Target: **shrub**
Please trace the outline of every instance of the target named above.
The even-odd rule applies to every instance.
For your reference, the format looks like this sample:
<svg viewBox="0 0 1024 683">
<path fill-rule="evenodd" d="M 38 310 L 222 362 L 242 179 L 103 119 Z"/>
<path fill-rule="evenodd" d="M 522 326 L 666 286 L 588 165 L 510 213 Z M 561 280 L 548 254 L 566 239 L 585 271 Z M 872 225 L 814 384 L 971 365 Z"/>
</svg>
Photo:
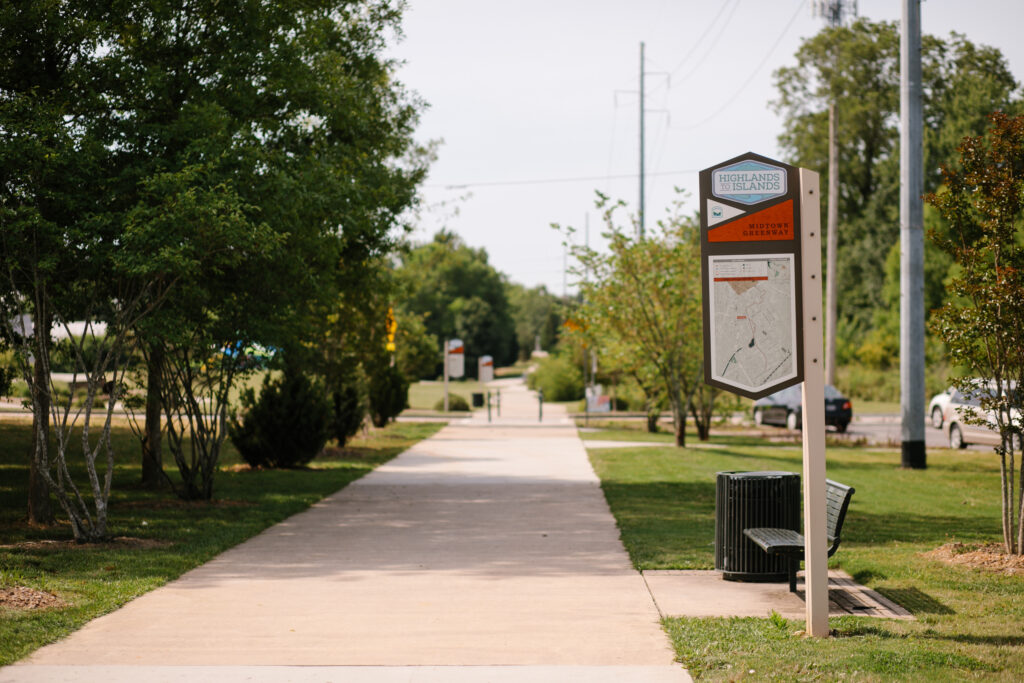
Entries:
<svg viewBox="0 0 1024 683">
<path fill-rule="evenodd" d="M 466 399 L 461 395 L 449 393 L 449 411 L 461 411 L 463 412 L 470 411 L 470 407 Z M 434 405 L 434 410 L 439 411 L 444 411 L 444 399 L 440 398 Z"/>
<path fill-rule="evenodd" d="M 541 359 L 536 369 L 530 376 L 528 382 L 531 389 L 543 389 L 545 401 L 571 401 L 583 398 L 584 388 L 581 369 L 564 356 L 557 355 Z"/>
<path fill-rule="evenodd" d="M 384 427 L 393 418 L 399 414 L 407 407 L 409 383 L 398 369 L 392 366 L 384 366 L 370 378 L 369 395 L 370 412 L 373 423 L 376 427 Z"/>
<path fill-rule="evenodd" d="M 365 411 L 356 386 L 347 383 L 339 386 L 332 394 L 333 406 L 333 412 L 331 426 L 331 430 L 339 446 L 344 446 L 348 439 L 356 434 L 362 424 Z"/>
<path fill-rule="evenodd" d="M 251 388 L 246 390 L 241 397 L 244 414 L 241 422 L 234 418 L 229 426 L 229 436 L 244 460 L 252 467 L 289 468 L 303 466 L 320 453 L 330 435 L 332 423 L 331 408 L 320 385 L 302 374 L 288 369 L 278 380 L 271 380 L 269 375 L 265 378 L 258 400 Z"/>
</svg>

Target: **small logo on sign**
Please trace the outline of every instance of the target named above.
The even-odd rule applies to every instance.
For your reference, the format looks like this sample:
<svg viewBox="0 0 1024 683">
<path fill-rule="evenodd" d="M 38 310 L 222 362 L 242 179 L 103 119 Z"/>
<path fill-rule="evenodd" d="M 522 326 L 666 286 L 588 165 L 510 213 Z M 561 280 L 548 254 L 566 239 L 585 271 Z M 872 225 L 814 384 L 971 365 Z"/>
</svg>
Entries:
<svg viewBox="0 0 1024 683">
<path fill-rule="evenodd" d="M 785 195 L 787 191 L 787 174 L 785 169 L 752 160 L 746 160 L 715 170 L 712 173 L 712 194 L 717 197 L 749 205 L 755 204 Z"/>
<path fill-rule="evenodd" d="M 717 219 L 718 218 L 722 218 L 723 214 L 723 210 L 721 206 L 715 206 L 712 210 L 712 216 Z"/>
</svg>

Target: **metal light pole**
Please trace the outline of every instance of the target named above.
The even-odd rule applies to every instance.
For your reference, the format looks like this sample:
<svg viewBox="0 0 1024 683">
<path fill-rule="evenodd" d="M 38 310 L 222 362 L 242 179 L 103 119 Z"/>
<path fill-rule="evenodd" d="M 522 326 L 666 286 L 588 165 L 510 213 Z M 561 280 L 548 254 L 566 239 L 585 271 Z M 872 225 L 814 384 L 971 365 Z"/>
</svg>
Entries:
<svg viewBox="0 0 1024 683">
<path fill-rule="evenodd" d="M 445 339 L 443 344 L 443 361 L 444 393 L 444 399 L 443 404 L 444 412 L 448 414 L 449 408 L 449 364 L 448 360 L 449 346 L 449 340 Z"/>
<path fill-rule="evenodd" d="M 900 349 L 902 466 L 917 469 L 926 468 L 925 435 L 924 312 L 923 168 L 920 0 L 902 0 L 901 47 L 901 125 L 900 242 L 901 248 Z"/>
</svg>

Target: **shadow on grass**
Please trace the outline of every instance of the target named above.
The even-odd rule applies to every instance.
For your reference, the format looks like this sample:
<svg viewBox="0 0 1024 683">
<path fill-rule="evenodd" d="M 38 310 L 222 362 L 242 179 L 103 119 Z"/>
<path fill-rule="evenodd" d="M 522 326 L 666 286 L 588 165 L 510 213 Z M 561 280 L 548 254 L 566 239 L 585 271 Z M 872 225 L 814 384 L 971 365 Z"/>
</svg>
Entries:
<svg viewBox="0 0 1024 683">
<path fill-rule="evenodd" d="M 916 588 L 897 588 L 880 586 L 874 589 L 883 596 L 902 606 L 915 615 L 920 614 L 951 615 L 957 613 L 952 609 L 933 597 Z"/>
<path fill-rule="evenodd" d="M 983 645 L 999 647 L 1020 647 L 1024 646 L 1024 636 L 1016 634 L 1012 635 L 980 635 L 958 634 L 943 634 L 932 631 L 922 633 L 921 637 L 933 640 L 941 640 L 973 645 Z"/>
</svg>

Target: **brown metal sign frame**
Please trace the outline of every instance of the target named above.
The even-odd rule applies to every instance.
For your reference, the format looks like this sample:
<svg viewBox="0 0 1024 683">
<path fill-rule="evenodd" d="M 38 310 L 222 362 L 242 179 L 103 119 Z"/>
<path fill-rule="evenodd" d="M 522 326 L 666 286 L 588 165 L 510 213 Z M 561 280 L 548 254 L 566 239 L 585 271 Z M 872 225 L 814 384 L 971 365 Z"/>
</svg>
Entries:
<svg viewBox="0 0 1024 683">
<path fill-rule="evenodd" d="M 706 383 L 737 394 L 756 399 L 802 382 L 804 377 L 803 362 L 800 199 L 800 180 L 798 168 L 749 152 L 700 171 L 700 193 L 704 366 Z M 792 318 L 791 322 L 795 354 L 791 359 L 795 372 L 774 383 L 765 384 L 754 389 L 717 379 L 713 366 L 713 318 L 711 314 L 712 300 L 712 263 L 732 261 L 738 269 L 757 261 L 766 261 L 768 256 L 791 261 Z M 749 342 L 737 338 L 738 354 L 744 343 L 753 348 L 757 341 L 753 336 Z M 735 278 L 739 280 L 761 280 L 766 278 L 758 276 Z"/>
</svg>

